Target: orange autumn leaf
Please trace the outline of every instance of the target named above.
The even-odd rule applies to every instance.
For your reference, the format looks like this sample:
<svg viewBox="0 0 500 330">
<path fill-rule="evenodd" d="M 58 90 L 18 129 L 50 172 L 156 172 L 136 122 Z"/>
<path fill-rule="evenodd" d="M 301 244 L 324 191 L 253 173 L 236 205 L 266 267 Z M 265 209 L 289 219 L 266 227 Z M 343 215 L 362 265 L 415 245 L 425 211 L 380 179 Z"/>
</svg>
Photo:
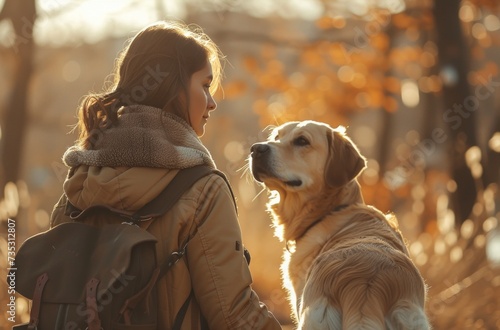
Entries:
<svg viewBox="0 0 500 330">
<path fill-rule="evenodd" d="M 241 80 L 234 80 L 224 85 L 224 96 L 228 99 L 239 97 L 242 94 L 246 92 L 248 85 L 245 81 Z"/>
<path fill-rule="evenodd" d="M 258 62 L 256 58 L 251 56 L 247 56 L 242 59 L 243 65 L 243 67 L 248 71 L 252 73 L 256 73 L 260 71 L 260 67 Z"/>
</svg>

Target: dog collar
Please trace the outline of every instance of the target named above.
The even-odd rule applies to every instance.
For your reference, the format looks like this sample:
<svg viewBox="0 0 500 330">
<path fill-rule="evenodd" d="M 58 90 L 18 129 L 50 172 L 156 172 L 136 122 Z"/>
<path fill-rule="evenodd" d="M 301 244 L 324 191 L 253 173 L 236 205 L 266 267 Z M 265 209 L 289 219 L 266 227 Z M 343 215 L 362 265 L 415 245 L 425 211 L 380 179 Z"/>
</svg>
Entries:
<svg viewBox="0 0 500 330">
<path fill-rule="evenodd" d="M 296 242 L 306 235 L 306 234 L 310 229 L 323 220 L 326 216 L 326 215 L 318 219 L 308 226 L 304 232 L 298 237 L 294 240 Z M 330 214 L 341 211 L 350 205 L 348 204 L 342 204 L 337 206 L 328 214 Z M 286 241 L 286 248 L 288 252 L 291 252 L 290 249 L 289 245 L 290 241 Z"/>
</svg>

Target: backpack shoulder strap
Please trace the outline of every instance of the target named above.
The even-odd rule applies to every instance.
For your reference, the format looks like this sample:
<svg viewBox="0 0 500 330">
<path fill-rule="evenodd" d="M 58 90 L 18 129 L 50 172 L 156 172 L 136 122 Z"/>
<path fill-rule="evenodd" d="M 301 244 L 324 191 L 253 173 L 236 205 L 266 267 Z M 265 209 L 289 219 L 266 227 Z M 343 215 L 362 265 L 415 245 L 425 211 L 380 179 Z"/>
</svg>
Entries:
<svg viewBox="0 0 500 330">
<path fill-rule="evenodd" d="M 132 215 L 133 220 L 137 219 L 137 220 L 159 216 L 164 214 L 170 210 L 173 206 L 188 189 L 193 186 L 193 184 L 203 177 L 217 171 L 206 165 L 199 165 L 197 166 L 180 170 L 164 190 L 156 197 Z"/>
<path fill-rule="evenodd" d="M 167 198 L 167 203 L 161 207 L 161 211 L 164 213 L 175 204 L 182 194 L 181 189 L 184 191 L 191 186 L 200 178 L 211 173 L 217 174 L 223 178 L 227 185 L 230 191 L 235 209 L 237 213 L 236 201 L 230 184 L 223 172 L 209 167 L 205 165 L 201 165 L 188 170 L 182 170 L 182 177 L 179 172 L 176 176 L 164 191 L 154 200 L 143 207 L 149 209 L 151 204 L 152 209 L 157 206 L 157 200 L 161 201 L 164 197 L 169 195 L 166 191 L 170 191 L 172 188 L 172 193 L 176 196 L 170 195 L 170 199 Z M 176 263 L 185 255 L 187 246 L 192 237 L 188 237 L 184 243 L 180 246 L 179 250 L 173 252 L 166 258 L 160 266 L 160 272 L 158 279 L 162 278 L 175 263 Z M 180 191 L 173 191 L 178 187 Z M 137 213 L 141 212 L 140 209 Z M 195 181 L 194 178 L 198 178 Z"/>
<path fill-rule="evenodd" d="M 211 173 L 215 173 L 223 177 L 227 181 L 223 173 L 207 165 L 203 164 L 191 168 L 181 169 L 167 186 L 160 194 L 137 211 L 132 214 L 111 207 L 106 205 L 95 205 L 80 211 L 67 200 L 66 214 L 74 221 L 80 221 L 88 215 L 97 211 L 105 209 L 121 216 L 129 222 L 137 223 L 143 221 L 162 215 L 169 211 L 185 192 L 197 181 L 203 177 Z"/>
<path fill-rule="evenodd" d="M 203 164 L 194 167 L 180 170 L 179 172 L 169 184 L 156 198 L 152 200 L 131 216 L 133 220 L 147 219 L 164 214 L 168 211 L 193 184 L 206 175 L 213 173 L 222 177 L 226 183 L 230 191 L 233 201 L 235 209 L 237 209 L 235 197 L 230 184 L 225 174 L 218 170 L 212 168 Z"/>
</svg>

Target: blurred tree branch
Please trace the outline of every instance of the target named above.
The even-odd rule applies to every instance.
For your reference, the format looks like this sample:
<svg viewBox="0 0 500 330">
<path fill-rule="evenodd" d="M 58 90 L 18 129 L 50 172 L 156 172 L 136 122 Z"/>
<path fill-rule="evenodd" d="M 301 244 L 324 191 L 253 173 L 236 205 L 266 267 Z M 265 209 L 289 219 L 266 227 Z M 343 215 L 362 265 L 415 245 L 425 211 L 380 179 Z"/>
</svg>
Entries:
<svg viewBox="0 0 500 330">
<path fill-rule="evenodd" d="M 28 91 L 29 83 L 33 70 L 33 52 L 34 48 L 33 31 L 33 27 L 37 16 L 36 9 L 35 0 L 6 0 L 0 14 L 0 20 L 10 20 L 14 33 L 14 42 L 12 49 L 15 64 L 12 85 L 13 87 L 6 105 L 5 116 L 2 121 L 3 125 L 2 129 L 3 133 L 3 137 L 0 141 L 1 145 L 0 152 L 1 165 L 0 172 L 0 187 L 2 187 L 8 182 L 16 182 L 19 177 L 24 139 L 25 135 L 28 111 L 27 107 L 28 101 Z M 3 194 L 3 189 L 0 189 L 0 194 Z"/>
<path fill-rule="evenodd" d="M 484 170 L 483 180 L 483 184 L 486 188 L 490 184 L 500 184 L 500 154 L 491 147 L 487 145 L 485 157 L 482 158 L 482 163 Z M 493 120 L 494 125 L 492 126 L 491 131 L 488 135 L 488 139 L 491 139 L 494 135 L 496 133 L 500 132 L 500 111 L 497 111 L 495 116 Z"/>
</svg>

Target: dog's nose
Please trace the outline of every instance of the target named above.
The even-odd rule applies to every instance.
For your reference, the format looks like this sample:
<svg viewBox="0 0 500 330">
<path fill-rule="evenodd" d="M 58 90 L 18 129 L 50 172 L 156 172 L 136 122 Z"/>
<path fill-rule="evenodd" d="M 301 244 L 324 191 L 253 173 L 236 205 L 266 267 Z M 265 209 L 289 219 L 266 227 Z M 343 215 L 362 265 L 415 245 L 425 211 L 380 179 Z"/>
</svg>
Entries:
<svg viewBox="0 0 500 330">
<path fill-rule="evenodd" d="M 263 154 L 269 151 L 270 149 L 268 145 L 263 143 L 256 143 L 251 146 L 252 157 L 253 156 L 258 156 Z"/>
</svg>

